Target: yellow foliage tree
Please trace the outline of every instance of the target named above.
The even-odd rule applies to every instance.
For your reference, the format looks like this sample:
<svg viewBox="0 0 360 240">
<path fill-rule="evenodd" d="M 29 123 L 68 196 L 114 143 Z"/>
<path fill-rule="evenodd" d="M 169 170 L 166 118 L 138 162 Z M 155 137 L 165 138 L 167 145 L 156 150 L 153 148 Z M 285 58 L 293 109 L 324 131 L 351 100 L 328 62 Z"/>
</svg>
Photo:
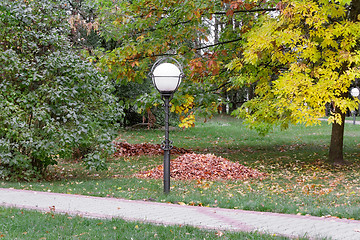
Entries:
<svg viewBox="0 0 360 240">
<path fill-rule="evenodd" d="M 360 59 L 359 43 L 360 35 L 360 24 L 358 20 L 359 8 L 359 1 L 295 0 L 297 1 L 282 1 L 283 7 L 280 14 L 276 16 L 266 15 L 259 26 L 255 28 L 249 33 L 243 61 L 236 60 L 227 66 L 232 70 L 240 67 L 240 76 L 232 81 L 247 84 L 256 84 L 256 97 L 245 104 L 234 113 L 239 116 L 246 117 L 248 123 L 261 130 L 265 131 L 272 125 L 279 125 L 285 128 L 290 124 L 296 124 L 300 123 L 310 125 L 319 123 L 319 118 L 325 115 L 325 104 L 330 102 L 332 111 L 329 120 L 333 125 L 329 159 L 335 163 L 343 163 L 343 141 L 345 113 L 358 107 L 359 101 L 349 96 L 349 88 L 360 75 L 359 67 Z"/>
</svg>

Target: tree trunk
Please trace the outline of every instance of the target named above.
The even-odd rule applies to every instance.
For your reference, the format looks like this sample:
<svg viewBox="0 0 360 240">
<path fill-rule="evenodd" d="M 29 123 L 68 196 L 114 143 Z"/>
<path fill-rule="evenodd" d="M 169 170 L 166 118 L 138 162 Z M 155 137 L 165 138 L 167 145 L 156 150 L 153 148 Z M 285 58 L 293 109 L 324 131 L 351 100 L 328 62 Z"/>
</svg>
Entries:
<svg viewBox="0 0 360 240">
<path fill-rule="evenodd" d="M 335 110 L 335 114 L 336 113 L 342 114 L 341 115 L 342 124 L 340 125 L 336 123 L 333 123 L 332 127 L 332 131 L 330 147 L 329 152 L 329 162 L 333 163 L 334 164 L 344 164 L 345 162 L 343 155 L 343 138 L 344 134 L 345 118 L 345 114 L 347 113 L 342 113 L 336 106 Z M 348 18 L 351 21 L 359 21 L 360 7 L 360 0 L 353 0 L 351 3 Z M 348 95 L 344 93 L 342 97 L 346 97 Z"/>
<path fill-rule="evenodd" d="M 341 114 L 342 123 L 341 125 L 337 123 L 334 122 L 332 125 L 332 130 L 330 147 L 329 152 L 329 162 L 335 165 L 341 164 L 340 165 L 345 163 L 343 155 L 343 138 L 344 134 L 345 118 L 345 113 L 341 113 L 340 110 L 335 110 L 336 112 Z"/>
<path fill-rule="evenodd" d="M 354 0 L 351 2 L 349 16 L 349 20 L 354 21 L 359 21 L 358 16 L 360 13 L 360 0 Z"/>
</svg>

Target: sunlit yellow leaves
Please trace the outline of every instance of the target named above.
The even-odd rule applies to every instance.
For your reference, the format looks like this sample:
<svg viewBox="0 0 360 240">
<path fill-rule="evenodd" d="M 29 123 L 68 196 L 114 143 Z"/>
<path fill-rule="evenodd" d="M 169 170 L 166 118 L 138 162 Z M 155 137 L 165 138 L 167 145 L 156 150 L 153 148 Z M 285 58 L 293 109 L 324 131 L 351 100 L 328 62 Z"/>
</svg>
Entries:
<svg viewBox="0 0 360 240">
<path fill-rule="evenodd" d="M 318 61 L 321 57 L 321 53 L 319 52 L 317 48 L 318 48 L 318 44 L 317 43 L 309 42 L 305 42 L 307 43 L 303 44 L 302 49 L 303 56 L 305 59 L 309 59 L 310 61 L 314 63 Z"/>
<path fill-rule="evenodd" d="M 317 1 L 309 1 L 300 0 L 296 1 L 286 1 L 289 3 L 277 18 L 264 17 L 262 25 L 252 30 L 248 35 L 247 47 L 244 51 L 244 62 L 234 61 L 226 67 L 233 69 L 237 69 L 241 76 L 233 79 L 234 84 L 245 84 L 244 79 L 249 76 L 249 72 L 253 72 L 249 65 L 257 67 L 257 79 L 250 81 L 258 83 L 255 90 L 257 97 L 244 104 L 243 108 L 235 114 L 249 117 L 249 123 L 263 124 L 263 122 L 283 124 L 287 122 L 295 123 L 314 124 L 318 122 L 318 118 L 325 114 L 325 103 L 332 103 L 334 107 L 344 113 L 349 108 L 353 109 L 358 105 L 358 101 L 346 96 L 352 82 L 360 76 L 358 65 L 360 61 L 359 52 L 353 50 L 359 38 L 360 25 L 356 22 L 352 22 L 346 19 L 345 6 L 332 1 L 322 4 Z M 260 77 L 266 68 L 260 68 L 261 65 L 272 65 L 273 78 Z M 330 121 L 341 122 L 340 114 L 331 116 Z M 273 106 L 269 112 L 269 105 Z M 277 70 L 279 65 L 282 70 Z"/>
<path fill-rule="evenodd" d="M 255 30 L 250 32 L 248 38 L 248 46 L 249 46 L 244 52 L 245 59 L 244 59 L 246 63 L 256 64 L 257 61 L 259 57 L 258 53 L 260 49 L 262 53 L 263 52 L 267 50 L 272 49 L 273 45 L 268 43 L 270 43 L 274 41 L 273 33 L 275 30 L 276 25 L 270 20 L 266 20 L 262 26 L 261 28 Z"/>
<path fill-rule="evenodd" d="M 259 59 L 257 54 L 255 53 L 254 55 L 254 52 L 247 50 L 246 51 L 245 49 L 244 54 L 246 60 L 246 64 L 247 63 L 251 64 L 256 65 L 256 64 L 258 60 Z"/>
<path fill-rule="evenodd" d="M 242 60 L 243 59 L 238 58 L 234 58 L 236 59 L 233 59 L 230 63 L 225 66 L 230 70 L 240 71 L 243 65 Z"/>
<path fill-rule="evenodd" d="M 185 114 L 193 107 L 194 103 L 194 96 L 192 96 L 188 94 L 187 94 L 183 96 L 182 97 L 180 101 L 181 101 L 180 103 L 176 105 L 172 105 L 170 110 L 172 111 L 170 112 L 174 112 L 178 114 L 185 113 Z"/>
<path fill-rule="evenodd" d="M 179 127 L 184 128 L 194 127 L 195 125 L 195 115 L 191 114 L 189 115 L 188 116 L 184 118 L 185 117 L 180 117 L 180 118 L 181 124 L 180 122 Z"/>
<path fill-rule="evenodd" d="M 194 127 L 195 125 L 195 115 L 191 111 L 195 104 L 194 101 L 195 100 L 194 96 L 187 94 L 183 95 L 185 96 L 181 96 L 175 100 L 172 106 L 171 105 L 170 111 L 176 113 L 181 116 L 179 117 L 180 121 L 179 127 L 183 128 Z"/>
<path fill-rule="evenodd" d="M 351 58 L 353 59 L 351 59 L 353 63 L 354 62 L 356 64 L 360 64 L 360 51 L 356 51 L 352 54 Z"/>
<path fill-rule="evenodd" d="M 320 45 L 321 45 L 321 47 L 325 48 L 331 46 L 329 47 L 333 47 L 337 49 L 338 47 L 337 41 L 333 40 L 331 35 L 326 35 Z"/>
<path fill-rule="evenodd" d="M 273 94 L 277 97 L 277 101 L 275 105 L 279 114 L 283 115 L 290 112 L 293 114 L 287 118 L 295 123 L 313 124 L 317 122 L 318 118 L 322 116 L 323 112 L 321 110 L 322 106 L 318 106 L 317 103 L 321 97 L 321 93 L 314 93 L 316 92 L 313 88 L 317 86 L 313 84 L 312 79 L 307 74 L 299 72 L 293 71 L 292 72 L 284 73 L 278 80 L 274 82 Z M 322 114 L 319 114 L 320 111 Z"/>
<path fill-rule="evenodd" d="M 334 114 L 330 116 L 329 115 L 328 122 L 331 123 L 336 123 L 341 125 L 342 123 L 342 119 L 340 114 L 336 113 L 337 114 Z"/>
</svg>

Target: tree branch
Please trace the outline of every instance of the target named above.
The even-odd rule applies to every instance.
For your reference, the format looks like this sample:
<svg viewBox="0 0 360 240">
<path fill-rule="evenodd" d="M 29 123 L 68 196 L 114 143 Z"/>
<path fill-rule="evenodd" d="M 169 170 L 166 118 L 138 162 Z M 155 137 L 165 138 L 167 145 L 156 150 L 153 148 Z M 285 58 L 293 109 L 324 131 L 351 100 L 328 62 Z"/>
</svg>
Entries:
<svg viewBox="0 0 360 240">
<path fill-rule="evenodd" d="M 156 57 L 171 56 L 175 56 L 180 55 L 177 53 L 164 53 L 160 54 L 154 54 L 151 56 L 140 56 L 132 58 L 130 58 L 124 59 L 127 61 L 133 61 L 147 58 L 152 57 Z M 236 39 L 223 42 L 215 43 L 217 44 L 207 45 L 205 46 L 192 49 L 189 51 L 196 50 L 201 50 L 203 49 L 212 47 L 225 44 L 231 43 L 235 42 L 240 41 L 243 39 L 241 38 L 237 39 Z M 183 54 L 190 52 L 188 51 Z"/>
<path fill-rule="evenodd" d="M 223 42 L 219 42 L 211 45 L 207 45 L 202 47 L 195 48 L 195 50 L 201 50 L 207 48 L 214 47 L 220 45 L 222 45 L 235 42 L 243 40 L 242 38 L 237 38 L 239 39 L 235 39 Z"/>
<path fill-rule="evenodd" d="M 239 10 L 233 11 L 234 15 L 236 13 L 240 13 L 255 12 L 270 11 L 278 11 L 278 9 L 276 8 L 260 8 L 262 9 L 257 9 L 243 10 Z M 219 15 L 225 15 L 228 13 L 226 12 L 215 12 L 212 14 Z"/>
<path fill-rule="evenodd" d="M 207 92 L 215 92 L 228 85 L 232 82 L 228 81 L 224 83 L 217 87 L 213 89 L 208 90 Z"/>
</svg>

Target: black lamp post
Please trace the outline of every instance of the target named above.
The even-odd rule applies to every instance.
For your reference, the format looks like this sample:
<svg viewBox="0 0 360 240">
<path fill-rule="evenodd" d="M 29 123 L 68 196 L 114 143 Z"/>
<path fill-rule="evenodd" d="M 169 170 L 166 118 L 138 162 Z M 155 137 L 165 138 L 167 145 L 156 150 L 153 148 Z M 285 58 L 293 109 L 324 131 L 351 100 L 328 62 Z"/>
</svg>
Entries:
<svg viewBox="0 0 360 240">
<path fill-rule="evenodd" d="M 170 193 L 170 151 L 172 148 L 172 143 L 169 139 L 169 105 L 174 93 L 178 88 L 184 75 L 182 71 L 181 64 L 173 58 L 164 58 L 157 61 L 152 67 L 150 75 L 154 84 L 155 88 L 159 91 L 164 102 L 165 112 L 165 139 L 163 143 L 162 148 L 164 151 L 164 163 L 163 167 L 164 171 L 164 193 Z"/>
<path fill-rule="evenodd" d="M 351 94 L 354 98 L 358 97 L 360 92 L 358 88 L 354 87 L 356 88 L 352 88 L 350 92 Z M 355 126 L 356 122 L 356 112 L 355 108 L 353 112 L 352 110 L 353 116 L 353 123 Z"/>
</svg>

